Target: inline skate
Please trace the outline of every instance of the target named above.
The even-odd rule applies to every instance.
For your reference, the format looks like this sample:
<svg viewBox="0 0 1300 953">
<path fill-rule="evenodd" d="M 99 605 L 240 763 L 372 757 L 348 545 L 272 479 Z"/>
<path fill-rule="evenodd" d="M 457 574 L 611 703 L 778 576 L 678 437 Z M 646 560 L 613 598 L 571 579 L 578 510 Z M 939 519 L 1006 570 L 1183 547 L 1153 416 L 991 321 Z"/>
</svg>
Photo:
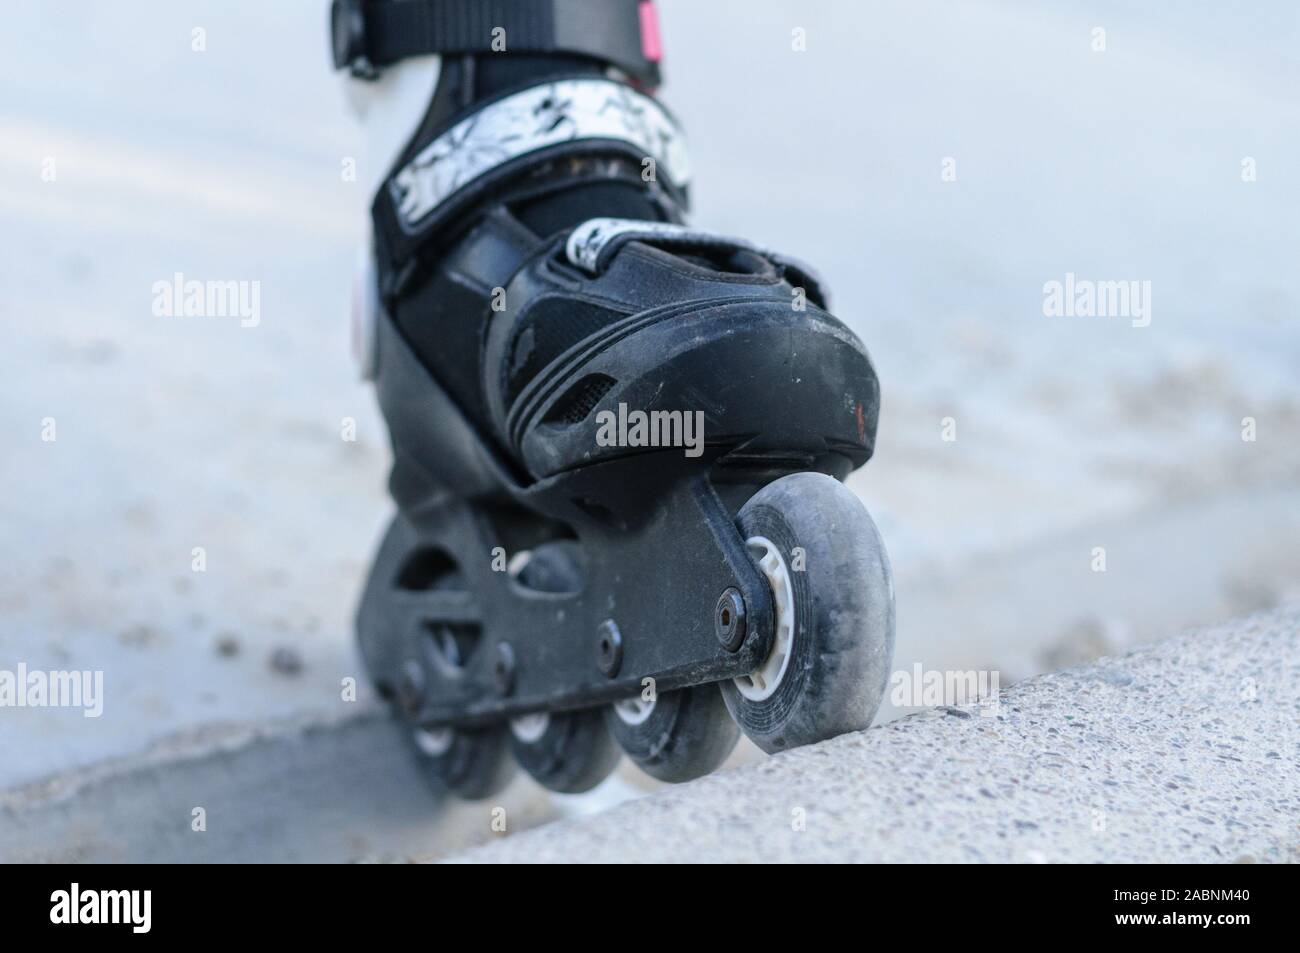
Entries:
<svg viewBox="0 0 1300 953">
<path fill-rule="evenodd" d="M 464 0 L 336 0 L 331 14 L 336 65 L 369 82 L 406 57 L 440 55 L 434 93 L 372 202 L 373 251 L 354 314 L 357 351 L 389 426 L 394 461 L 388 483 L 398 511 L 379 548 L 357 614 L 359 641 L 369 675 L 403 720 L 415 755 L 437 785 L 473 799 L 497 792 L 517 764 L 552 791 L 580 793 L 604 779 L 624 752 L 648 774 L 668 782 L 694 779 L 721 764 L 742 732 L 769 753 L 868 727 L 885 689 L 894 641 L 893 587 L 886 551 L 869 514 L 841 481 L 873 453 L 879 398 L 877 378 L 862 342 L 828 311 L 827 292 L 811 269 L 774 251 L 686 224 L 690 173 L 678 124 L 651 93 L 659 81 L 658 43 L 651 5 L 630 0 Z"/>
</svg>

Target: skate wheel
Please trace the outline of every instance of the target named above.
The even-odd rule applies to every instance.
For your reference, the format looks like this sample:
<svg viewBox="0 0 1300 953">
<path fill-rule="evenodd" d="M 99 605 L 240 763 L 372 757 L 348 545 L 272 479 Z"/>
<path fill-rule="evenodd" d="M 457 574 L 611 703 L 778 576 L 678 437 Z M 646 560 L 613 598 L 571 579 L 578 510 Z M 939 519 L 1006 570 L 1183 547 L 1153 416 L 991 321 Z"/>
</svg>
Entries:
<svg viewBox="0 0 1300 953">
<path fill-rule="evenodd" d="M 504 727 L 495 726 L 483 729 L 435 728 L 412 727 L 408 730 L 422 771 L 437 789 L 449 791 L 465 799 L 474 800 L 486 798 L 500 792 L 513 777 L 515 767 L 509 755 L 508 733 Z"/>
<path fill-rule="evenodd" d="M 682 782 L 708 774 L 720 765 L 732 751 L 739 738 L 739 730 L 728 714 L 717 685 L 710 683 L 658 694 L 651 702 L 638 698 L 616 703 L 606 709 L 606 723 L 622 750 L 647 774 L 665 782 Z"/>
<path fill-rule="evenodd" d="M 883 696 L 892 659 L 894 635 L 894 596 L 891 570 L 884 545 L 869 514 L 852 492 L 830 476 L 808 472 L 789 475 L 766 486 L 742 507 L 737 520 L 752 555 L 771 586 L 776 613 L 773 649 L 762 666 L 751 675 L 722 683 L 722 697 L 744 734 L 770 754 L 869 727 Z"/>
<path fill-rule="evenodd" d="M 620 753 L 611 736 L 600 708 L 581 711 L 524 715 L 511 721 L 511 744 L 515 759 L 534 780 L 550 790 L 560 793 L 580 793 L 590 790 L 606 778 L 617 765 Z"/>
</svg>

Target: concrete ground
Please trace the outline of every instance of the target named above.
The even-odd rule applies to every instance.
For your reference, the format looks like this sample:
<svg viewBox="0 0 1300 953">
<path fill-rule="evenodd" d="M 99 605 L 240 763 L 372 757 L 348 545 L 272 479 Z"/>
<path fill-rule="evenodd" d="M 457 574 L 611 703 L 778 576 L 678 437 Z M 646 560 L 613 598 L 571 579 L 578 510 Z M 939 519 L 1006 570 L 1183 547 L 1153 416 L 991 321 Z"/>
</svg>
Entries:
<svg viewBox="0 0 1300 953">
<path fill-rule="evenodd" d="M 1300 605 L 1189 634 L 1129 654 L 1017 683 L 994 705 L 939 708 L 710 777 L 585 818 L 505 837 L 455 859 L 479 862 L 789 862 L 1202 863 L 1300 862 Z"/>
<path fill-rule="evenodd" d="M 997 671 L 1006 684 L 1300 596 L 1300 347 L 1293 211 L 1300 206 L 1297 28 L 1287 3 L 1256 5 L 1250 18 L 1230 17 L 1214 2 L 1179 4 L 1177 15 L 1115 2 L 1057 9 L 979 2 L 676 2 L 660 3 L 669 60 L 665 97 L 691 135 L 698 223 L 743 235 L 816 262 L 835 292 L 836 310 L 868 341 L 885 389 L 877 459 L 850 480 L 882 526 L 898 579 L 897 669 Z M 305 726 L 350 726 L 338 745 L 356 764 L 380 732 L 352 643 L 351 618 L 368 558 L 386 518 L 387 440 L 370 391 L 355 380 L 347 353 L 346 309 L 371 170 L 326 60 L 324 1 L 137 3 L 128 19 L 114 9 L 56 0 L 6 11 L 0 128 L 0 318 L 9 333 L 0 355 L 0 669 L 87 669 L 105 673 L 104 716 L 86 720 L 78 710 L 0 709 L 0 791 L 59 790 L 161 764 L 154 756 L 260 737 L 273 751 Z M 1153 282 L 1152 323 L 1043 316 L 1042 285 L 1065 276 Z M 179 272 L 193 279 L 260 281 L 261 321 L 154 316 L 151 288 Z M 654 789 L 630 772 L 575 805 L 521 781 L 511 793 L 515 823 L 607 806 Z M 67 816 L 52 856 L 146 856 L 150 848 L 94 833 L 108 815 Z M 401 854 L 409 832 L 366 812 L 379 832 L 354 849 L 325 836 L 319 858 Z M 493 833 L 475 821 L 419 828 L 422 850 L 435 854 Z M 237 797 L 239 773 L 258 764 L 242 744 L 208 801 Z M 1098 24 L 1108 31 L 1104 54 L 1089 48 Z M 791 50 L 792 29 L 804 30 L 806 51 Z M 734 764 L 760 758 L 743 745 Z M 887 704 L 882 720 L 912 710 Z"/>
</svg>

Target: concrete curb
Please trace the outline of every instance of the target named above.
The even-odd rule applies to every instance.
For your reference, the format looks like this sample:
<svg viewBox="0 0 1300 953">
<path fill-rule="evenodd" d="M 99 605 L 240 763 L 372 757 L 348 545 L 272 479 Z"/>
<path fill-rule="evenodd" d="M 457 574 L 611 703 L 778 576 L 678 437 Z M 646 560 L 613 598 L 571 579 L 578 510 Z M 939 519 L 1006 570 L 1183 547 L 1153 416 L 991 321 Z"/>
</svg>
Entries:
<svg viewBox="0 0 1300 953">
<path fill-rule="evenodd" d="M 940 708 L 711 777 L 585 818 L 520 833 L 456 858 L 476 862 L 646 861 L 677 862 L 825 861 L 838 862 L 1283 862 L 1300 860 L 1300 607 L 1292 606 L 1167 641 L 1117 659 L 1024 681 L 1004 692 L 996 713 Z"/>
</svg>

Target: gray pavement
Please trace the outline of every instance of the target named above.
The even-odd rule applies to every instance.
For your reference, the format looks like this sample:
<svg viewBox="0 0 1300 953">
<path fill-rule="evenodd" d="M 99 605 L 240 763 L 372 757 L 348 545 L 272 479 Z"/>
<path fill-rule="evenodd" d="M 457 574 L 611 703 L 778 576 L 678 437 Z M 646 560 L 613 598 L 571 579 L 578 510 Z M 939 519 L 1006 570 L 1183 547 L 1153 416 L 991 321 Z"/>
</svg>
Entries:
<svg viewBox="0 0 1300 953">
<path fill-rule="evenodd" d="M 509 827 L 535 825 L 560 815 L 526 783 L 516 784 L 491 804 L 462 802 L 437 793 L 420 777 L 395 724 L 379 711 L 355 710 L 336 720 L 293 718 L 259 726 L 217 725 L 169 736 L 140 754 L 101 763 L 0 792 L 0 862 L 188 863 L 267 862 L 395 862 L 433 858 L 493 837 L 493 809 L 507 812 Z"/>
</svg>

